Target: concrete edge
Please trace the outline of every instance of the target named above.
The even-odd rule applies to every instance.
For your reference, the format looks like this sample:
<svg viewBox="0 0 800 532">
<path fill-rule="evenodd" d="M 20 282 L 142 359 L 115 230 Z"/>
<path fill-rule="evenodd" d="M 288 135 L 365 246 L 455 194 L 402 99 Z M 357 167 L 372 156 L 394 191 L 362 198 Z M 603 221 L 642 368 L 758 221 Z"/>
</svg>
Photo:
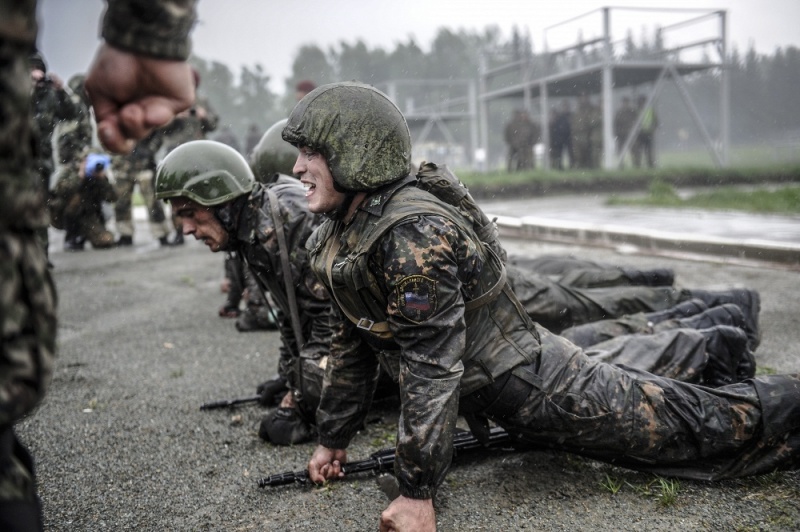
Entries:
<svg viewBox="0 0 800 532">
<path fill-rule="evenodd" d="M 544 221 L 526 217 L 525 219 L 488 214 L 490 219 L 495 219 L 502 237 L 528 239 L 612 248 L 629 247 L 628 251 L 649 254 L 697 255 L 701 257 L 721 257 L 751 263 L 770 263 L 791 269 L 800 269 L 800 244 L 792 244 L 758 240 L 742 240 L 649 230 L 638 230 L 616 226 L 566 222 L 554 223 L 550 220 Z"/>
</svg>

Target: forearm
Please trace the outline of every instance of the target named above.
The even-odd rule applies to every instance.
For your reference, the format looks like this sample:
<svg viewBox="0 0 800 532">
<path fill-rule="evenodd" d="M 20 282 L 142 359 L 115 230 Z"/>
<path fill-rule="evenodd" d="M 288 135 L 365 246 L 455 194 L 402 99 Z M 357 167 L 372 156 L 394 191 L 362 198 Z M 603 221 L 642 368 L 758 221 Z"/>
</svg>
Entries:
<svg viewBox="0 0 800 532">
<path fill-rule="evenodd" d="M 187 60 L 191 48 L 189 34 L 196 20 L 196 0 L 161 0 L 157 1 L 135 0 L 108 0 L 106 12 L 103 19 L 102 36 L 110 45 L 136 54 L 171 60 Z"/>
<path fill-rule="evenodd" d="M 372 400 L 378 373 L 377 360 L 371 350 L 361 345 L 360 339 L 354 335 L 348 335 L 352 328 L 343 322 L 332 338 L 330 353 L 326 367 L 320 404 L 317 413 L 317 425 L 320 444 L 331 449 L 346 449 L 352 436 L 361 428 Z"/>
</svg>

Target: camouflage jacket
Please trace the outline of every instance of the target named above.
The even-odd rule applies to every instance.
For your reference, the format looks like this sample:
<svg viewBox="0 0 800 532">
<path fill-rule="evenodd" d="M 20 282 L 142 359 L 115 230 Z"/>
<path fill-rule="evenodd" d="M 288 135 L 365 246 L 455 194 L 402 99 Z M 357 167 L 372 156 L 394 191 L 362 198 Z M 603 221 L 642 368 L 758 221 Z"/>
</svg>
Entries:
<svg viewBox="0 0 800 532">
<path fill-rule="evenodd" d="M 431 498 L 446 474 L 452 455 L 452 433 L 457 420 L 459 395 L 472 392 L 498 375 L 530 360 L 539 352 L 539 342 L 535 327 L 506 292 L 465 313 L 465 306 L 488 292 L 497 280 L 500 266 L 489 258 L 489 254 L 463 218 L 431 195 L 407 184 L 412 181 L 402 180 L 366 196 L 349 225 L 327 220 L 308 242 L 312 268 L 326 284 L 333 299 L 361 321 L 357 327 L 350 319 L 341 316 L 334 330 L 317 421 L 320 443 L 330 448 L 345 448 L 360 426 L 369 407 L 379 361 L 400 382 L 402 405 L 398 427 L 395 469 L 402 494 L 414 498 Z M 388 322 L 392 339 L 380 339 L 364 330 L 375 322 Z M 404 217 L 385 228 L 380 219 L 393 217 L 393 211 L 418 208 L 417 214 Z M 328 256 L 337 241 L 341 246 L 332 258 Z"/>
<path fill-rule="evenodd" d="M 61 164 L 67 164 L 81 159 L 92 145 L 94 128 L 91 110 L 82 96 L 74 93 L 69 96 L 74 105 L 77 115 L 71 120 L 62 121 L 59 125 L 57 139 L 58 159 Z"/>
<path fill-rule="evenodd" d="M 52 139 L 56 126 L 65 121 L 77 119 L 81 111 L 81 106 L 74 102 L 64 88 L 56 88 L 52 82 L 46 79 L 35 84 L 32 95 L 34 137 L 36 141 L 37 150 L 35 168 L 45 188 L 49 188 L 50 178 L 55 169 L 55 162 L 53 158 Z"/>
<path fill-rule="evenodd" d="M 34 160 L 31 114 L 31 87 L 28 57 L 35 48 L 37 32 L 35 0 L 0 0 L 0 112 L 0 211 L 0 331 L 0 430 L 7 439 L 14 422 L 32 411 L 41 399 L 48 386 L 55 358 L 56 296 L 44 255 L 32 232 L 47 225 L 45 195 L 38 179 L 34 178 Z M 104 30 L 107 41 L 119 47 L 163 58 L 185 59 L 189 52 L 188 32 L 194 22 L 193 0 L 164 0 L 146 3 L 132 0 L 110 0 Z M 0 471 L 0 501 L 22 499 L 33 500 L 34 488 L 29 461 L 14 457 L 2 457 L 4 467 Z"/>
<path fill-rule="evenodd" d="M 278 240 L 266 186 L 257 183 L 238 215 L 235 232 L 236 237 L 233 246 L 246 262 L 261 288 L 269 291 L 281 312 L 279 327 L 283 344 L 280 355 L 279 374 L 296 390 L 300 381 L 296 375 L 298 356 L 318 360 L 328 354 L 330 338 L 330 300 L 323 286 L 311 271 L 305 247 L 305 243 L 321 219 L 308 211 L 304 189 L 296 179 L 284 175 L 278 183 L 269 186 L 278 199 L 283 229 L 287 245 L 292 283 L 294 287 L 304 345 L 298 350 L 291 322 L 291 316 Z"/>
</svg>

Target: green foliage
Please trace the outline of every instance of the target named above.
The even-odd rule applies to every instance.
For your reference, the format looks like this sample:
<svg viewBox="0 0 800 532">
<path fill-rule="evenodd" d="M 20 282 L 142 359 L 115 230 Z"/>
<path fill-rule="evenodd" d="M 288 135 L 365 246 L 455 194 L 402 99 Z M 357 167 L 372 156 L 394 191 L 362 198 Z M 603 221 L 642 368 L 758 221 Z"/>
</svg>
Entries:
<svg viewBox="0 0 800 532">
<path fill-rule="evenodd" d="M 674 479 L 668 479 L 659 476 L 643 485 L 635 485 L 625 482 L 638 493 L 645 497 L 652 497 L 656 498 L 661 506 L 668 507 L 674 505 L 677 500 L 677 496 L 680 491 L 680 484 L 678 480 Z"/>
</svg>

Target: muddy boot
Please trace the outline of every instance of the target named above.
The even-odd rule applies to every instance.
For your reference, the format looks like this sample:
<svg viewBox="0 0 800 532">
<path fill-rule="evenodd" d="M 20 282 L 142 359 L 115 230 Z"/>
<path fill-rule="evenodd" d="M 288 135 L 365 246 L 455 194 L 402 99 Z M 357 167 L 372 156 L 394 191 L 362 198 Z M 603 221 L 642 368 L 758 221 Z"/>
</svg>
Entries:
<svg viewBox="0 0 800 532">
<path fill-rule="evenodd" d="M 706 352 L 709 356 L 707 365 L 703 373 L 703 384 L 710 387 L 717 387 L 738 382 L 751 377 L 755 374 L 755 358 L 747 346 L 748 338 L 745 332 L 740 328 L 722 325 L 699 331 L 706 337 Z"/>
<path fill-rule="evenodd" d="M 283 379 L 279 377 L 276 377 L 257 385 L 257 392 L 259 396 L 259 404 L 266 407 L 273 407 L 279 405 L 289 389 Z"/>
<path fill-rule="evenodd" d="M 669 320 L 673 320 L 685 318 L 699 314 L 708 309 L 708 307 L 701 299 L 691 299 L 686 301 L 682 302 L 671 308 L 646 314 L 648 321 L 654 325 Z"/>
<path fill-rule="evenodd" d="M 727 303 L 707 310 L 694 316 L 678 320 L 677 321 L 678 326 L 697 329 L 705 329 L 720 325 L 726 325 L 736 327 L 744 330 L 748 337 L 748 348 L 754 351 L 758 344 L 758 332 L 749 329 L 749 325 L 741 308 L 737 304 Z"/>
<path fill-rule="evenodd" d="M 717 291 L 697 290 L 693 289 L 688 291 L 691 297 L 702 299 L 710 308 L 719 306 L 728 303 L 733 303 L 740 307 L 743 313 L 746 325 L 745 329 L 751 337 L 750 343 L 753 350 L 757 348 L 760 342 L 759 316 L 760 310 L 760 296 L 758 292 L 754 290 L 742 289 L 735 289 L 723 291 Z"/>
<path fill-rule="evenodd" d="M 284 407 L 280 407 L 269 413 L 262 419 L 259 429 L 259 437 L 276 445 L 289 445 L 303 443 L 311 440 L 316 434 L 315 428 L 303 420 L 295 408 Z"/>
<path fill-rule="evenodd" d="M 116 242 L 116 246 L 119 247 L 124 247 L 133 246 L 133 243 L 132 236 L 128 235 L 121 235 L 117 241 Z"/>
</svg>

